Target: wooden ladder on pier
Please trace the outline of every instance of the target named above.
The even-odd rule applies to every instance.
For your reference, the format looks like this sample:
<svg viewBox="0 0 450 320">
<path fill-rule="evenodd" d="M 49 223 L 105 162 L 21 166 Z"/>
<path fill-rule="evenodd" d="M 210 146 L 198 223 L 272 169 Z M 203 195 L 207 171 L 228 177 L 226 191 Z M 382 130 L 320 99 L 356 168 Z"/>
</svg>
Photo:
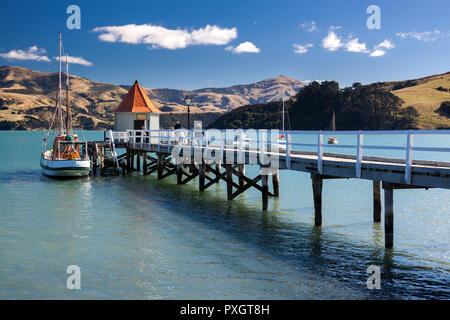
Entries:
<svg viewBox="0 0 450 320">
<path fill-rule="evenodd" d="M 115 165 L 118 171 L 119 165 L 119 163 L 117 153 L 115 148 L 115 144 L 113 135 L 112 130 L 109 130 L 109 134 L 110 148 L 110 152 L 113 159 L 115 163 Z"/>
<path fill-rule="evenodd" d="M 100 175 L 104 175 L 107 171 L 113 170 L 116 175 L 119 174 L 119 167 L 120 167 L 115 147 L 113 136 L 111 130 L 109 130 L 109 137 L 106 137 L 104 142 L 97 144 L 98 148 L 98 157 L 100 169 Z"/>
</svg>

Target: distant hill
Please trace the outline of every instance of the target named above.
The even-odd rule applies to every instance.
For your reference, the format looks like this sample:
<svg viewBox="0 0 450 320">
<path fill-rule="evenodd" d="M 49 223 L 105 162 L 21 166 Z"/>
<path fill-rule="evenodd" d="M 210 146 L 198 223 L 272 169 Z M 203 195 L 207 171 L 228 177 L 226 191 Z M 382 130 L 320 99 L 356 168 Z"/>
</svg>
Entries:
<svg viewBox="0 0 450 320">
<path fill-rule="evenodd" d="M 44 129 L 48 127 L 54 109 L 56 92 L 57 73 L 46 73 L 20 67 L 10 66 L 1 66 L 0 71 L 0 129 Z M 239 85 L 223 88 L 208 88 L 191 91 L 192 100 L 196 103 L 191 108 L 191 112 L 197 114 L 197 118 L 209 122 L 213 121 L 223 113 L 234 109 L 242 105 L 257 103 L 264 103 L 278 99 L 283 95 L 292 96 L 304 86 L 303 82 L 283 76 L 246 85 Z M 129 86 L 109 84 L 91 80 L 71 74 L 71 107 L 74 112 L 73 117 L 75 125 L 86 129 L 102 129 L 111 127 L 113 122 L 113 112 L 128 91 Z M 175 120 L 183 120 L 186 109 L 184 102 L 185 91 L 174 89 L 145 89 L 154 102 L 164 113 L 162 125 L 167 125 Z"/>
<path fill-rule="evenodd" d="M 248 104 L 263 103 L 278 100 L 284 95 L 288 97 L 295 95 L 301 88 L 305 86 L 305 83 L 285 76 L 280 76 L 250 84 L 244 84 L 221 88 L 207 88 L 190 91 L 192 99 L 195 103 L 195 107 L 191 107 L 191 112 L 197 113 L 202 112 L 226 112 L 234 109 L 240 106 Z M 186 113 L 186 108 L 184 98 L 187 91 L 174 89 L 146 89 L 150 97 L 155 101 L 157 106 L 164 112 L 181 112 Z M 129 86 L 121 86 L 128 91 Z"/>
<path fill-rule="evenodd" d="M 446 111 L 450 102 L 450 72 L 418 79 L 392 82 L 380 82 L 367 85 L 356 83 L 350 88 L 339 89 L 338 83 L 331 81 L 326 81 L 321 84 L 316 82 L 305 87 L 285 104 L 288 111 L 292 129 L 301 129 L 328 130 L 330 126 L 332 110 L 336 110 L 337 130 L 364 129 L 405 129 L 409 128 L 426 129 L 450 128 L 450 113 Z M 280 113 L 281 104 L 277 102 L 271 102 L 266 104 L 258 104 L 242 106 L 220 117 L 209 126 L 215 128 L 281 128 Z"/>
<path fill-rule="evenodd" d="M 385 83 L 384 85 L 394 94 L 399 97 L 404 101 L 402 108 L 413 107 L 420 113 L 416 116 L 417 128 L 422 129 L 450 128 L 450 118 L 439 113 L 438 111 L 441 105 L 445 101 L 450 101 L 450 72 L 418 79 L 398 82 Z"/>
</svg>

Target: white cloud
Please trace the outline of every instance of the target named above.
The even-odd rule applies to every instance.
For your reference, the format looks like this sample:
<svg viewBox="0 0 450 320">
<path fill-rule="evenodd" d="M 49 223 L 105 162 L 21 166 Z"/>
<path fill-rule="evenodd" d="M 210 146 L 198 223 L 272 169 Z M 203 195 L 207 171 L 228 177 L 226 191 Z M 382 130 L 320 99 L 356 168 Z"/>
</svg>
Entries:
<svg viewBox="0 0 450 320">
<path fill-rule="evenodd" d="M 42 48 L 40 49 L 36 46 L 31 46 L 28 50 L 29 52 L 38 53 L 46 53 L 46 50 Z"/>
<path fill-rule="evenodd" d="M 132 44 L 149 44 L 153 48 L 163 48 L 172 50 L 184 48 L 194 45 L 223 45 L 228 43 L 237 37 L 237 28 L 222 28 L 215 25 L 207 25 L 203 28 L 187 30 L 188 29 L 168 29 L 164 27 L 147 24 L 140 25 L 132 24 L 120 26 L 107 26 L 94 28 L 93 31 L 101 33 L 98 38 L 102 41 L 111 42 L 120 42 Z"/>
<path fill-rule="evenodd" d="M 81 57 L 77 57 L 67 56 L 67 60 L 69 64 L 79 64 L 85 66 L 92 66 L 93 64 L 92 62 L 88 61 Z M 65 64 L 66 58 L 65 56 L 61 58 L 62 62 L 64 62 Z M 59 57 L 54 57 L 54 59 L 58 61 L 59 59 Z"/>
<path fill-rule="evenodd" d="M 313 32 L 318 31 L 318 28 L 315 21 L 310 21 L 312 22 L 305 22 L 301 24 L 299 25 L 308 32 Z"/>
<path fill-rule="evenodd" d="M 46 51 L 46 50 L 41 48 L 41 49 L 36 46 L 32 46 L 26 50 L 12 50 L 6 53 L 0 53 L 0 57 L 2 57 L 9 60 L 28 60 L 39 61 L 50 62 L 50 59 L 45 55 Z"/>
<path fill-rule="evenodd" d="M 402 38 L 402 39 L 411 38 L 421 41 L 434 41 L 444 36 L 444 34 L 435 28 L 433 31 L 419 32 L 415 32 L 397 33 L 396 36 Z"/>
<path fill-rule="evenodd" d="M 346 39 L 345 39 L 335 31 L 342 28 L 339 26 L 331 26 L 326 37 L 322 41 L 322 47 L 329 51 L 336 51 L 341 48 L 348 52 L 363 53 L 368 53 L 372 57 L 380 57 L 385 55 L 388 50 L 395 48 L 395 44 L 390 40 L 386 39 L 382 42 L 377 45 L 371 50 L 368 49 L 366 42 L 362 42 L 359 38 L 356 38 L 350 33 Z M 308 52 L 307 47 L 295 44 L 294 45 L 294 52 L 301 54 Z"/>
<path fill-rule="evenodd" d="M 310 44 L 303 45 L 297 44 L 293 44 L 294 49 L 294 53 L 301 54 L 307 53 L 309 50 L 310 47 L 311 49 L 314 45 L 310 43 Z"/>
<path fill-rule="evenodd" d="M 369 52 L 366 47 L 366 43 L 360 43 L 358 38 L 353 38 L 355 39 L 351 39 L 345 43 L 345 47 L 346 51 L 350 52 L 367 53 Z"/>
<path fill-rule="evenodd" d="M 392 49 L 395 48 L 395 44 L 389 40 L 387 39 L 385 39 L 385 40 L 374 47 L 374 51 L 370 54 L 370 57 L 380 57 L 385 55 L 387 51 Z"/>
<path fill-rule="evenodd" d="M 316 82 L 320 83 L 325 81 L 327 80 L 303 80 L 302 82 L 306 83 L 304 84 L 309 84 L 315 81 Z"/>
<path fill-rule="evenodd" d="M 380 57 L 385 55 L 388 50 L 395 48 L 394 43 L 387 39 L 375 46 L 372 51 L 369 50 L 365 42 L 360 42 L 359 38 L 353 38 L 352 34 L 348 35 L 348 40 L 343 40 L 343 38 L 334 31 L 341 28 L 340 27 L 332 26 L 329 30 L 328 34 L 322 41 L 322 45 L 326 50 L 331 51 L 336 51 L 343 46 L 347 52 L 364 53 L 370 53 L 370 57 Z"/>
<path fill-rule="evenodd" d="M 386 51 L 381 49 L 377 49 L 373 51 L 370 55 L 370 57 L 377 57 L 384 56 L 386 53 Z"/>
<path fill-rule="evenodd" d="M 229 46 L 224 49 L 231 52 L 239 54 L 242 53 L 259 53 L 260 51 L 260 49 L 255 46 L 252 42 L 247 41 L 240 44 L 236 47 Z"/>
<path fill-rule="evenodd" d="M 337 35 L 334 31 L 329 31 L 328 35 L 322 40 L 322 45 L 326 50 L 331 51 L 335 51 L 339 49 L 339 48 L 343 46 L 342 38 Z"/>
<path fill-rule="evenodd" d="M 376 46 L 376 49 L 380 48 L 384 48 L 388 50 L 395 48 L 395 47 L 394 43 L 387 39 L 385 40 Z"/>
</svg>

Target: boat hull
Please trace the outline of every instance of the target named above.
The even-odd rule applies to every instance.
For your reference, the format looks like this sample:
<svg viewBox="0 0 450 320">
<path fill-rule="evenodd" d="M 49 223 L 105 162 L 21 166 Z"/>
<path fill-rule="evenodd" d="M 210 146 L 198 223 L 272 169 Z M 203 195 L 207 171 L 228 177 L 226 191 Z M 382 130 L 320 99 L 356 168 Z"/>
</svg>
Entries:
<svg viewBox="0 0 450 320">
<path fill-rule="evenodd" d="M 48 160 L 41 156 L 41 164 L 42 173 L 47 176 L 54 177 L 84 177 L 89 175 L 91 166 L 90 160 L 84 160 L 80 159 L 72 160 Z"/>
<path fill-rule="evenodd" d="M 338 144 L 338 141 L 336 137 L 330 137 L 332 138 L 328 138 L 328 144 Z"/>
</svg>

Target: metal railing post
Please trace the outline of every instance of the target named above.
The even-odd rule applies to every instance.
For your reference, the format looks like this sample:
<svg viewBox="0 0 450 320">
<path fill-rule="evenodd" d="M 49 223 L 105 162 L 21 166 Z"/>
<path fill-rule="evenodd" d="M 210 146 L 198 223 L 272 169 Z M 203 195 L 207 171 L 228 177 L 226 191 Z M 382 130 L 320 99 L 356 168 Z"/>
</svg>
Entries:
<svg viewBox="0 0 450 320">
<path fill-rule="evenodd" d="M 407 135 L 406 151 L 405 168 L 405 180 L 406 184 L 411 184 L 411 170 L 413 154 L 413 149 L 412 151 L 413 143 L 413 135 L 410 131 Z"/>
<path fill-rule="evenodd" d="M 157 149 L 159 153 L 160 151 L 160 130 L 157 130 L 157 136 L 158 142 Z"/>
<path fill-rule="evenodd" d="M 291 151 L 291 143 L 290 145 L 291 134 L 287 134 L 286 137 L 286 165 L 287 169 L 290 169 L 291 167 L 291 161 L 290 157 Z"/>
<path fill-rule="evenodd" d="M 320 130 L 318 133 L 318 172 L 321 174 L 323 171 L 323 165 L 322 161 L 323 155 L 323 135 Z"/>
<path fill-rule="evenodd" d="M 208 154 L 209 148 L 208 137 L 208 133 L 206 130 L 204 136 L 202 133 L 202 141 L 204 139 L 205 147 L 202 153 L 203 161 L 204 162 L 206 162 Z M 203 149 L 203 141 L 202 142 L 201 146 Z"/>
<path fill-rule="evenodd" d="M 223 160 L 223 156 L 225 147 L 225 144 L 223 130 L 221 130 L 220 133 L 220 162 L 224 161 Z"/>
<path fill-rule="evenodd" d="M 239 152 L 238 163 L 240 164 L 244 164 L 243 153 L 243 131 L 241 130 L 239 137 Z"/>
<path fill-rule="evenodd" d="M 260 135 L 260 129 L 257 130 L 257 136 L 256 134 L 257 139 L 256 144 L 256 149 L 257 153 L 259 152 L 260 148 L 260 138 L 259 133 Z"/>
<path fill-rule="evenodd" d="M 356 165 L 356 176 L 357 178 L 361 178 L 361 168 L 363 152 L 363 136 L 360 131 L 359 132 L 357 135 L 357 146 Z"/>
<path fill-rule="evenodd" d="M 171 142 L 170 144 L 171 140 L 170 142 L 171 138 L 170 135 L 170 131 L 167 132 L 168 140 L 168 152 L 170 152 L 170 150 Z"/>
<path fill-rule="evenodd" d="M 221 130 L 221 162 L 223 162 L 224 156 L 224 150 L 225 146 L 224 137 L 225 139 L 224 135 L 224 132 L 225 131 Z"/>
<path fill-rule="evenodd" d="M 191 153 L 191 157 L 194 157 L 194 131 L 191 132 L 190 128 L 188 131 L 188 133 L 190 136 Z"/>
<path fill-rule="evenodd" d="M 267 133 L 264 128 L 263 130 L 259 130 L 259 135 L 260 135 L 259 139 L 260 149 L 259 155 L 261 164 L 265 165 L 266 157 L 266 151 L 267 147 L 266 142 L 267 142 L 266 137 L 266 133 Z"/>
</svg>

